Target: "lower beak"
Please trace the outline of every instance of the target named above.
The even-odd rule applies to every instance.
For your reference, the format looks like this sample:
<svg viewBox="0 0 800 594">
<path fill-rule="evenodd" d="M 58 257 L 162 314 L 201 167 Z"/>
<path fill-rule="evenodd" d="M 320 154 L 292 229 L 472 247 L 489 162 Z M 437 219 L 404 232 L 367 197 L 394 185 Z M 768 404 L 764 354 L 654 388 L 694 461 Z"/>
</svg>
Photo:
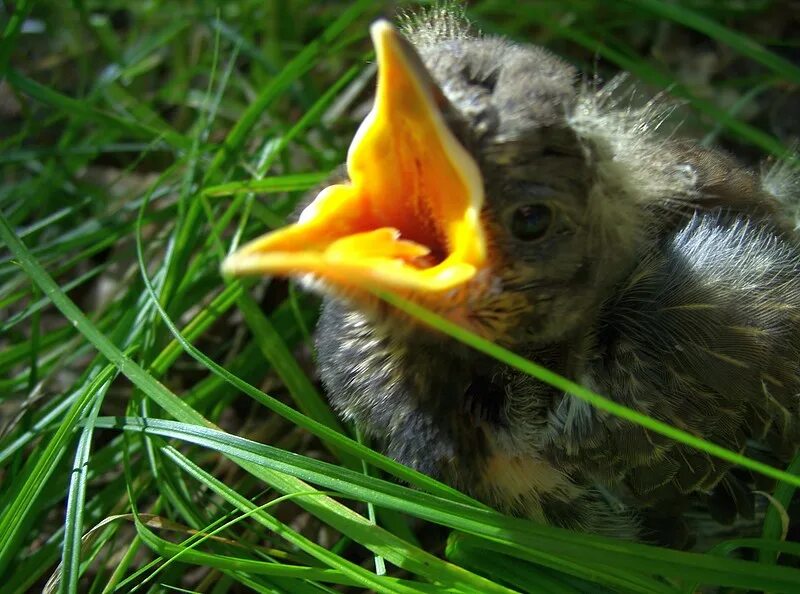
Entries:
<svg viewBox="0 0 800 594">
<path fill-rule="evenodd" d="M 297 223 L 265 235 L 249 243 L 223 261 L 223 272 L 236 275 L 282 275 L 313 274 L 338 286 L 436 292 L 457 288 L 471 280 L 486 262 L 486 242 L 480 219 L 484 187 L 477 164 L 448 128 L 442 112 L 448 103 L 411 45 L 386 21 L 377 21 L 370 29 L 377 56 L 378 80 L 374 107 L 357 131 L 348 152 L 347 169 L 350 182 L 326 187 L 302 213 Z"/>
</svg>

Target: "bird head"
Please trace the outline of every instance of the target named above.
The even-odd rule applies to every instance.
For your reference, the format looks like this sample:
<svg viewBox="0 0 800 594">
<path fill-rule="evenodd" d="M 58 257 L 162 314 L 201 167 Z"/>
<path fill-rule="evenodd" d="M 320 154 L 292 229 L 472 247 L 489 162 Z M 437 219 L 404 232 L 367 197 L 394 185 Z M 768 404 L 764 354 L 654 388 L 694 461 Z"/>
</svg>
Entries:
<svg viewBox="0 0 800 594">
<path fill-rule="evenodd" d="M 635 126 L 618 120 L 604 122 L 597 98 L 581 91 L 574 68 L 541 48 L 474 36 L 452 23 L 422 26 L 405 36 L 384 20 L 370 27 L 377 58 L 378 76 L 374 105 L 353 139 L 347 158 L 348 181 L 324 188 L 303 211 L 296 223 L 248 243 L 224 261 L 223 272 L 238 275 L 287 275 L 301 277 L 324 292 L 346 298 L 375 317 L 391 315 L 369 289 L 391 289 L 488 338 L 505 345 L 553 342 L 575 331 L 604 297 L 602 288 L 619 280 L 630 268 L 636 245 L 646 239 L 653 210 L 641 201 L 643 186 L 656 186 L 658 174 L 617 162 L 624 157 L 646 163 L 647 147 L 619 144 L 623 135 L 636 139 Z"/>
</svg>

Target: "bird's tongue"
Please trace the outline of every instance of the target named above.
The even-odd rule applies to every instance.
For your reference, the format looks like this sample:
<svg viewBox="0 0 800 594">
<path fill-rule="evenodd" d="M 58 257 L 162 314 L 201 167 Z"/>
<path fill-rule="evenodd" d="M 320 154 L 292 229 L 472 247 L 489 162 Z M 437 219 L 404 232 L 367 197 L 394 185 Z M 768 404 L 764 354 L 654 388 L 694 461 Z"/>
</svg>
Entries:
<svg viewBox="0 0 800 594">
<path fill-rule="evenodd" d="M 297 274 L 312 273 L 338 284 L 430 291 L 448 290 L 469 281 L 484 264 L 486 248 L 480 217 L 484 186 L 476 163 L 448 128 L 441 111 L 447 102 L 410 44 L 388 23 L 380 20 L 370 28 L 378 63 L 378 83 L 374 107 L 358 130 L 348 151 L 347 168 L 350 182 L 326 187 L 303 212 L 297 223 L 260 237 L 230 256 L 222 265 L 225 272 L 233 274 Z"/>
</svg>

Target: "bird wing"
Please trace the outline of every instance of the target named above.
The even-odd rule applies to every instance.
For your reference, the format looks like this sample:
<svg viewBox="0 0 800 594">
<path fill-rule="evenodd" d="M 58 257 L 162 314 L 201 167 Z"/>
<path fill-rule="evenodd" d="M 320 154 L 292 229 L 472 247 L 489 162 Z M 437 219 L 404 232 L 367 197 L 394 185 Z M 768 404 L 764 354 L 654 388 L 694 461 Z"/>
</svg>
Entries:
<svg viewBox="0 0 800 594">
<path fill-rule="evenodd" d="M 697 215 L 643 259 L 606 306 L 595 338 L 597 349 L 586 375 L 588 385 L 624 404 L 699 437 L 741 453 L 752 440 L 764 443 L 783 459 L 793 454 L 800 440 L 800 252 L 793 238 L 748 220 L 707 213 Z M 553 440 L 552 453 L 565 464 L 586 471 L 603 484 L 620 487 L 640 503 L 662 503 L 680 500 L 692 492 L 710 492 L 731 469 L 728 463 L 602 412 L 591 410 L 572 397 L 565 397 L 553 414 L 559 437 Z"/>
</svg>

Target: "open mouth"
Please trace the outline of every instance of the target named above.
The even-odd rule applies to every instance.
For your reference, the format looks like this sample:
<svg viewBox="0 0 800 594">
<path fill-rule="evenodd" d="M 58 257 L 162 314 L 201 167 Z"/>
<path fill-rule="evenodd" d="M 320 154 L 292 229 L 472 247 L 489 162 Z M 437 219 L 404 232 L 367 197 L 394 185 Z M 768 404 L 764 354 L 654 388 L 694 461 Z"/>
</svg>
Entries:
<svg viewBox="0 0 800 594">
<path fill-rule="evenodd" d="M 340 285 L 437 292 L 451 289 L 468 282 L 486 262 L 486 242 L 479 218 L 483 200 L 483 184 L 477 164 L 448 128 L 441 111 L 448 103 L 411 45 L 387 21 L 378 21 L 370 27 L 378 64 L 378 81 L 374 107 L 359 128 L 348 151 L 347 169 L 350 182 L 326 187 L 302 213 L 297 223 L 251 241 L 223 262 L 223 272 L 236 275 L 267 274 L 297 275 L 310 273 Z"/>
</svg>

